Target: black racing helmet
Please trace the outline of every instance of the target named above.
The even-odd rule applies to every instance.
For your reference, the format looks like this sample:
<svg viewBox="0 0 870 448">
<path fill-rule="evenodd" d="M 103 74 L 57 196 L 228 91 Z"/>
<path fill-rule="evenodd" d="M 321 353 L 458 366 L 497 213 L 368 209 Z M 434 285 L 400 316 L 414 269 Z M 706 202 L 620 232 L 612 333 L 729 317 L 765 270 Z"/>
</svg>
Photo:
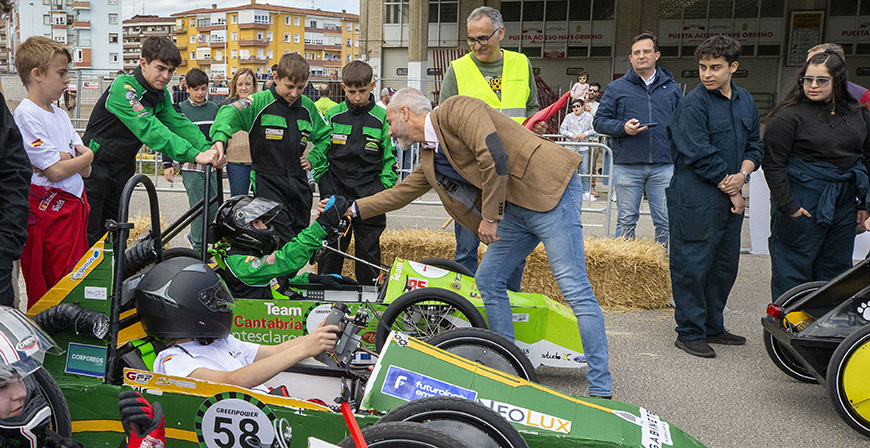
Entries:
<svg viewBox="0 0 870 448">
<path fill-rule="evenodd" d="M 188 338 L 206 340 L 225 337 L 229 335 L 232 325 L 234 301 L 223 280 L 208 265 L 197 259 L 185 257 L 177 257 L 159 263 L 144 275 L 135 287 L 135 293 L 137 312 L 146 333 L 150 336 L 163 339 Z"/>
<path fill-rule="evenodd" d="M 222 204 L 217 212 L 215 225 L 218 237 L 228 239 L 231 245 L 256 251 L 263 255 L 271 253 L 278 248 L 278 237 L 274 230 L 269 224 L 275 217 L 281 209 L 281 204 L 264 198 L 255 198 L 243 195 L 238 195 L 229 199 Z M 256 229 L 252 223 L 259 218 L 268 226 L 265 230 Z"/>
<path fill-rule="evenodd" d="M 2 339 L 0 346 L 0 385 L 4 386 L 9 399 L 19 400 L 23 398 L 23 406 L 12 415 L 0 415 L 0 447 L 26 447 L 33 448 L 45 446 L 46 432 L 51 423 L 52 410 L 38 383 L 32 374 L 41 367 L 46 352 L 60 353 L 60 350 L 52 339 L 19 311 L 0 305 L 0 335 Z"/>
</svg>

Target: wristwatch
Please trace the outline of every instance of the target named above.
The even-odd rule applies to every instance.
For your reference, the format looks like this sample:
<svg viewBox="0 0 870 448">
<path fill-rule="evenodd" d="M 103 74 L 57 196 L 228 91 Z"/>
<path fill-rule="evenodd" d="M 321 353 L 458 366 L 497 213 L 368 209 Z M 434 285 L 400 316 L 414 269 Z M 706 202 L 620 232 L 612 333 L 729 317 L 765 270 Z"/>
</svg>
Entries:
<svg viewBox="0 0 870 448">
<path fill-rule="evenodd" d="M 750 179 L 750 173 L 741 170 L 740 173 L 744 175 L 745 179 L 745 183 L 748 183 Z"/>
</svg>

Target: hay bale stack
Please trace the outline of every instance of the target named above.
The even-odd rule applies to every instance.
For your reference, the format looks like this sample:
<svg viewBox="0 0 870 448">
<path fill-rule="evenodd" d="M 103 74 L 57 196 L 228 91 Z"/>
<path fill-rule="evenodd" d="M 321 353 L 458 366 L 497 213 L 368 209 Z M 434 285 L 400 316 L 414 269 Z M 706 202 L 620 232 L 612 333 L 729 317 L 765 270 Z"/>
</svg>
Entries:
<svg viewBox="0 0 870 448">
<path fill-rule="evenodd" d="M 134 228 L 130 230 L 127 242 L 128 247 L 132 245 L 138 238 L 150 228 L 152 222 L 150 216 L 136 216 L 128 220 L 133 221 Z M 160 229 L 166 229 L 167 225 L 162 216 L 160 219 Z M 167 243 L 163 248 L 168 248 L 169 244 Z"/>
<path fill-rule="evenodd" d="M 585 245 L 587 272 L 594 291 L 602 306 L 620 309 L 658 309 L 667 307 L 668 299 L 672 296 L 667 255 L 663 247 L 652 240 L 634 240 L 586 238 Z M 389 265 L 396 256 L 417 261 L 428 258 L 453 258 L 455 251 L 455 241 L 453 232 L 405 229 L 385 232 L 381 238 L 382 261 Z M 561 293 L 550 268 L 543 245 L 539 245 L 527 260 L 522 286 L 523 291 L 544 294 L 557 300 L 563 301 Z M 344 275 L 353 277 L 353 263 L 345 263 Z M 483 256 L 485 245 L 479 247 L 479 257 Z M 352 243 L 348 253 L 353 253 Z"/>
</svg>

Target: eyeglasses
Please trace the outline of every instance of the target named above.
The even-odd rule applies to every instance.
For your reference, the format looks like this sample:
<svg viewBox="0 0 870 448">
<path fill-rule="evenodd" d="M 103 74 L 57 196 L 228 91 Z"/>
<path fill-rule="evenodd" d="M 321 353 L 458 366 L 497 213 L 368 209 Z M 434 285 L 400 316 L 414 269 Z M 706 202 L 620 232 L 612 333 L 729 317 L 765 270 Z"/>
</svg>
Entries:
<svg viewBox="0 0 870 448">
<path fill-rule="evenodd" d="M 580 108 L 583 106 L 581 105 L 572 105 L 572 108 Z"/>
<path fill-rule="evenodd" d="M 831 78 L 827 77 L 816 77 L 807 76 L 800 78 L 800 80 L 804 87 L 808 87 L 812 86 L 814 82 L 820 88 L 825 88 L 831 83 Z"/>
<path fill-rule="evenodd" d="M 465 40 L 468 45 L 473 48 L 475 43 L 479 43 L 481 45 L 486 45 L 491 38 L 498 32 L 499 28 L 496 28 L 490 35 L 484 38 L 480 38 L 468 37 Z"/>
</svg>

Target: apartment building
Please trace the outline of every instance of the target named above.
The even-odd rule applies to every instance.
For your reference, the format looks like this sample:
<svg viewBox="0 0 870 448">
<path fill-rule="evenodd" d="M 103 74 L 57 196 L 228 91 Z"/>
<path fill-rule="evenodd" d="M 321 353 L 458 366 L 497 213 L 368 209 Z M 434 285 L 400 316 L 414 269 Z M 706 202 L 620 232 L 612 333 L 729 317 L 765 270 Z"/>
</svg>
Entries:
<svg viewBox="0 0 870 448">
<path fill-rule="evenodd" d="M 219 75 L 227 78 L 242 68 L 250 68 L 256 73 L 264 74 L 269 72 L 271 66 L 285 53 L 295 52 L 304 55 L 311 67 L 311 76 L 324 76 L 334 69 L 340 71 L 343 64 L 359 58 L 359 16 L 342 11 L 336 12 L 259 4 L 252 0 L 250 4 L 224 8 L 216 7 L 193 10 L 172 14 L 176 21 L 175 28 L 177 43 L 183 61 L 177 72 L 183 74 L 193 67 L 200 68 L 212 77 Z"/>
<path fill-rule="evenodd" d="M 0 73 L 5 73 L 9 72 L 9 61 L 10 53 L 8 49 L 7 30 L 8 29 L 6 21 L 0 18 Z"/>
<path fill-rule="evenodd" d="M 72 68 L 114 72 L 122 68 L 121 24 L 122 6 L 120 0 L 98 0 L 94 2 L 77 0 L 15 0 L 15 7 L 6 31 L 11 43 L 6 47 L 10 53 L 9 61 L 10 67 L 14 64 L 14 48 L 31 36 L 35 35 L 48 37 L 68 45 L 73 57 Z"/>
<path fill-rule="evenodd" d="M 153 36 L 169 37 L 174 43 L 176 38 L 174 29 L 176 23 L 176 19 L 171 17 L 159 17 L 155 15 L 136 15 L 131 18 L 123 21 L 123 68 L 128 74 L 138 66 L 141 55 L 141 43 L 147 38 Z"/>
</svg>

